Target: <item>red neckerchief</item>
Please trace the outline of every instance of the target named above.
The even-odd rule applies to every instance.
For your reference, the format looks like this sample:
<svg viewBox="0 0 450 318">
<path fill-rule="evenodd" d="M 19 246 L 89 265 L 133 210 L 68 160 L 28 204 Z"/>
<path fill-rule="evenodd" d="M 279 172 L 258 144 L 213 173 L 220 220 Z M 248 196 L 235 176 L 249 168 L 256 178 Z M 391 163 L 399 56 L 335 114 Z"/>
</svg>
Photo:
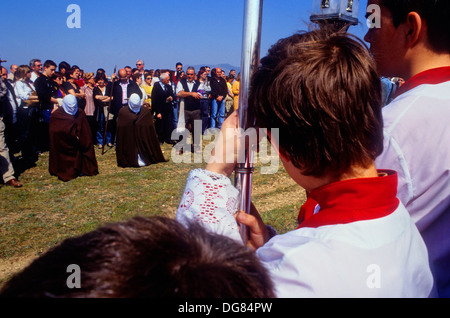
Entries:
<svg viewBox="0 0 450 318">
<path fill-rule="evenodd" d="M 399 87 L 395 94 L 395 98 L 396 97 L 420 85 L 425 84 L 433 84 L 433 85 L 442 83 L 450 80 L 450 66 L 445 66 L 447 67 L 442 67 L 438 68 L 430 69 L 417 74 L 406 81 L 403 85 Z"/>
<path fill-rule="evenodd" d="M 378 170 L 379 174 L 384 176 L 372 178 L 361 178 L 345 180 L 326 185 L 311 191 L 306 202 L 301 208 L 298 218 L 299 224 L 298 228 L 309 227 L 315 228 L 326 225 L 345 224 L 359 221 L 368 220 L 384 217 L 392 213 L 397 209 L 399 202 L 397 195 L 397 172 L 389 170 Z"/>
</svg>

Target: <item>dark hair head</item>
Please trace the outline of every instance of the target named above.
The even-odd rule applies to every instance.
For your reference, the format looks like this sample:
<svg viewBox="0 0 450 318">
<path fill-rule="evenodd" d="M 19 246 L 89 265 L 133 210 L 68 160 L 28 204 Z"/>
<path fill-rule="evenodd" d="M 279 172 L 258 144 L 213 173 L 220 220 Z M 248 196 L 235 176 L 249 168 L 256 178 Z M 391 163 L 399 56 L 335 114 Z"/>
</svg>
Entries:
<svg viewBox="0 0 450 318">
<path fill-rule="evenodd" d="M 197 74 L 197 78 L 201 78 L 199 77 L 204 74 L 205 72 L 206 74 L 206 70 L 202 69 L 200 69 Z"/>
<path fill-rule="evenodd" d="M 100 80 L 105 80 L 103 81 L 107 82 L 107 78 L 105 74 L 106 73 L 98 72 L 95 77 L 95 82 L 98 82 Z"/>
<path fill-rule="evenodd" d="M 344 33 L 336 33 L 326 30 L 317 30 L 306 33 L 299 33 L 279 41 L 269 50 L 268 55 L 261 60 L 261 66 L 252 79 L 249 101 L 249 110 L 254 113 L 257 125 L 262 128 L 280 128 L 279 144 L 297 168 L 301 169 L 303 174 L 320 177 L 326 174 L 340 175 L 346 172 L 353 165 L 367 166 L 381 153 L 383 146 L 380 81 L 373 61 L 364 45 L 360 40 Z"/>
<path fill-rule="evenodd" d="M 53 76 L 52 74 L 52 79 L 54 80 L 58 78 L 61 78 L 62 80 L 62 73 L 58 72 L 54 72 Z"/>
<path fill-rule="evenodd" d="M 133 81 L 137 81 L 138 79 L 142 77 L 142 75 L 138 72 L 134 72 L 133 74 L 132 72 L 132 77 L 131 77 Z"/>
<path fill-rule="evenodd" d="M 51 60 L 46 60 L 44 63 L 44 68 L 49 68 L 50 66 L 54 66 L 56 68 L 57 66 L 55 62 Z"/>
<path fill-rule="evenodd" d="M 63 61 L 61 62 L 60 62 L 58 67 L 60 72 L 63 69 L 67 70 L 66 71 L 70 69 L 71 68 L 70 64 L 66 63 L 68 62 Z"/>
<path fill-rule="evenodd" d="M 71 68 L 67 70 L 66 71 L 65 75 L 68 80 L 73 74 L 74 73 L 79 69 L 75 68 Z"/>
<path fill-rule="evenodd" d="M 125 298 L 166 297 L 196 298 L 201 297 L 216 298 L 273 297 L 272 284 L 266 270 L 254 253 L 232 239 L 207 232 L 204 228 L 197 224 L 192 224 L 187 227 L 172 219 L 161 217 L 144 218 L 137 217 L 126 222 L 107 225 L 82 236 L 66 240 L 34 261 L 31 265 L 8 281 L 0 293 L 0 297 L 44 297 Z M 66 284 L 68 276 L 67 267 L 72 264 L 78 264 L 81 272 L 81 289 L 69 289 Z"/>
<path fill-rule="evenodd" d="M 401 23 L 406 22 L 407 17 L 410 12 L 417 12 L 425 22 L 427 27 L 427 34 L 431 47 L 439 53 L 450 53 L 450 24 L 448 21 L 448 16 L 450 12 L 450 0 L 381 0 L 381 5 L 386 8 L 391 12 L 394 26 L 398 27 Z"/>
</svg>

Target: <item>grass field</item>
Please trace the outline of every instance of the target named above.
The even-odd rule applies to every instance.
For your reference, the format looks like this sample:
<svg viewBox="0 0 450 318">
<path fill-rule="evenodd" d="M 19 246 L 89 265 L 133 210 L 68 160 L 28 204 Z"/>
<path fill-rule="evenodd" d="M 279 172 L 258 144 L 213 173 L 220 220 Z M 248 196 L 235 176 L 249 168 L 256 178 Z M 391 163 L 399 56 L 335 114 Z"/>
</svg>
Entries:
<svg viewBox="0 0 450 318">
<path fill-rule="evenodd" d="M 174 217 L 182 195 L 188 174 L 192 169 L 205 167 L 205 163 L 174 163 L 171 159 L 171 147 L 165 144 L 162 149 L 168 162 L 141 168 L 117 168 L 114 148 L 109 149 L 104 155 L 97 148 L 96 153 L 100 175 L 93 177 L 81 177 L 66 183 L 48 174 L 48 153 L 42 154 L 35 167 L 27 170 L 20 175 L 20 181 L 25 185 L 18 189 L 0 185 L 0 285 L 15 272 L 21 269 L 37 256 L 54 246 L 66 238 L 76 236 L 92 230 L 105 223 L 125 220 L 134 216 L 163 216 Z M 271 224 L 280 234 L 295 228 L 298 211 L 305 198 L 305 192 L 295 184 L 281 166 L 275 174 L 260 174 L 262 163 L 256 163 L 253 177 L 252 200 L 267 224 Z"/>
</svg>

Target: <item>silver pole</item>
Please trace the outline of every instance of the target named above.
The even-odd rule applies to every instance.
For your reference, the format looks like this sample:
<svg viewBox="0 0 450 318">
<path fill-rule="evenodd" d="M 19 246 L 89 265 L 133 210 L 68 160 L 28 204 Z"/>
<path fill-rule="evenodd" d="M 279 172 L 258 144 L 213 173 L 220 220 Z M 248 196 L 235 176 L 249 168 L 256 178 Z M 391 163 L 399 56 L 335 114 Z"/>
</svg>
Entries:
<svg viewBox="0 0 450 318">
<path fill-rule="evenodd" d="M 242 46 L 240 92 L 239 97 L 239 109 L 238 111 L 240 128 L 244 131 L 251 127 L 254 127 L 254 119 L 249 117 L 248 110 L 248 101 L 251 77 L 259 65 L 260 55 L 261 33 L 262 18 L 263 0 L 245 0 L 244 18 Z M 240 194 L 238 209 L 247 213 L 250 213 L 252 176 L 253 168 L 253 156 L 252 145 L 245 146 L 244 162 L 238 164 L 235 170 L 235 185 Z M 246 226 L 241 226 L 240 232 L 245 244 L 247 239 Z"/>
</svg>

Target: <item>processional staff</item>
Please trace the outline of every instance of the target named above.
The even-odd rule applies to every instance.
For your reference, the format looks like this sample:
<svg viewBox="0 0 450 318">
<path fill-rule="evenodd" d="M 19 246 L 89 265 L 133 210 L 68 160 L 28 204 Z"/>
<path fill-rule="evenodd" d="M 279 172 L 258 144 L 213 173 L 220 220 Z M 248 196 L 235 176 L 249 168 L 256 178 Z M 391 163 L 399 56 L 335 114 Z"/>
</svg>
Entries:
<svg viewBox="0 0 450 318">
<path fill-rule="evenodd" d="M 249 128 L 255 126 L 255 122 L 248 112 L 248 103 L 251 77 L 258 67 L 260 59 L 261 30 L 262 22 L 263 0 L 245 0 L 241 63 L 241 74 L 238 115 L 239 113 L 239 128 L 245 131 Z M 355 25 L 359 22 L 357 17 L 359 0 L 313 0 L 312 13 L 310 17 L 311 21 L 318 24 L 320 27 L 331 26 L 336 29 L 347 30 L 350 25 Z M 243 156 L 244 158 L 243 163 L 238 163 L 235 169 L 235 185 L 240 194 L 238 205 L 238 209 L 250 214 L 253 166 L 253 161 L 254 155 L 252 149 L 255 145 L 246 144 Z M 247 239 L 247 230 L 245 226 L 241 225 L 240 232 L 245 244 Z"/>
<path fill-rule="evenodd" d="M 239 122 L 240 128 L 244 131 L 251 127 L 254 127 L 254 118 L 250 118 L 248 111 L 248 102 L 250 83 L 252 75 L 257 69 L 259 65 L 261 36 L 262 14 L 263 0 L 246 0 L 245 3 L 241 62 L 241 73 L 238 114 L 239 114 Z M 253 165 L 253 157 L 252 144 L 244 146 L 243 163 L 238 163 L 235 169 L 235 185 L 240 194 L 238 205 L 238 209 L 247 213 L 251 212 L 250 211 Z M 247 239 L 246 230 L 246 226 L 240 225 L 241 236 L 245 243 Z"/>
<path fill-rule="evenodd" d="M 324 25 L 331 26 L 338 30 L 347 30 L 352 25 L 356 25 L 358 22 L 358 14 L 359 0 L 312 0 L 312 9 L 310 19 L 312 22 L 317 24 L 321 27 L 326 26 Z"/>
</svg>

